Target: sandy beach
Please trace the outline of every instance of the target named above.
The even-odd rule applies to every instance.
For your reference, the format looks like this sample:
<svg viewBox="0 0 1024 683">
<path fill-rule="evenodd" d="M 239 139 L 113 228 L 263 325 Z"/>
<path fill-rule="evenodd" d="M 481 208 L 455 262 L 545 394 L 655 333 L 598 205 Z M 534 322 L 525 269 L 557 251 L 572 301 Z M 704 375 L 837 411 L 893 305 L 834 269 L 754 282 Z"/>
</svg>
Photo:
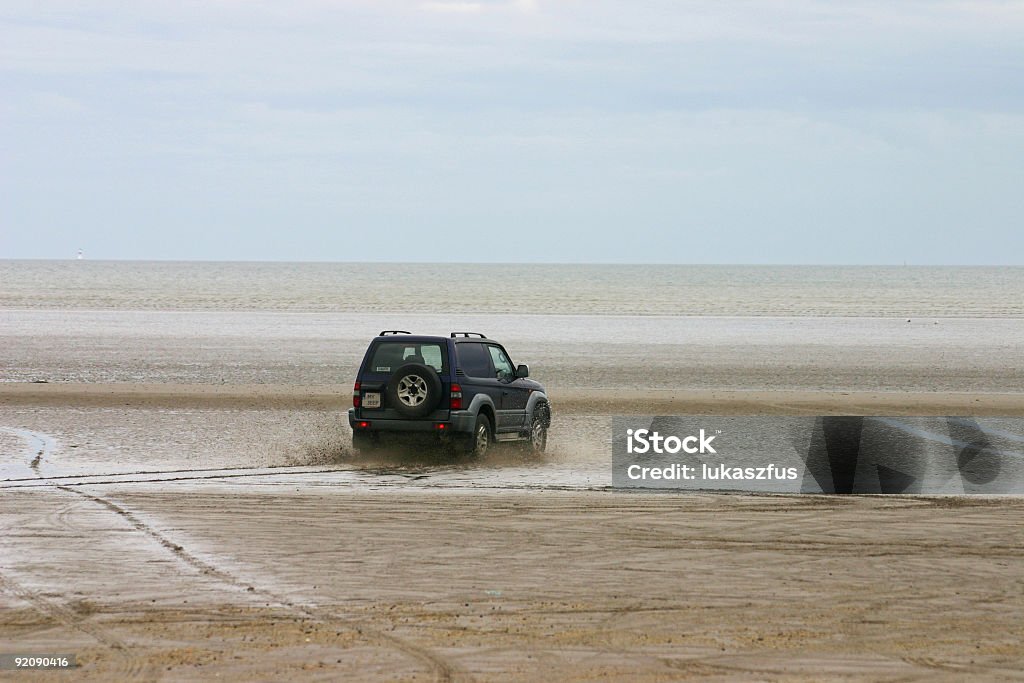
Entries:
<svg viewBox="0 0 1024 683">
<path fill-rule="evenodd" d="M 4 645 L 27 651 L 76 651 L 82 666 L 76 678 L 95 680 L 199 679 L 217 675 L 226 679 L 552 680 L 630 679 L 885 680 L 1008 680 L 1021 676 L 1020 500 L 984 500 L 718 496 L 714 495 L 634 497 L 609 493 L 532 492 L 337 492 L 282 483 L 250 487 L 221 485 L 170 491 L 158 486 L 76 486 L 29 492 L 5 492 Z"/>
<path fill-rule="evenodd" d="M 296 2 L 15 2 L 0 9 L 0 682 L 243 682 L 563 683 L 1024 681 L 1024 0 L 934 1 L 555 2 L 548 0 L 300 0 Z"/>
<path fill-rule="evenodd" d="M 1022 500 L 1011 496 L 848 496 L 625 492 L 611 488 L 612 415 L 775 415 L 1024 416 L 1024 318 L 688 317 L 358 313 L 347 311 L 91 310 L 91 293 L 67 308 L 0 309 L 0 653 L 64 653 L 78 656 L 75 680 L 669 680 L 1017 680 L 1024 665 Z M 546 454 L 534 459 L 504 445 L 472 463 L 417 449 L 354 458 L 346 418 L 355 370 L 369 337 L 397 326 L 418 330 L 480 329 L 501 340 L 547 386 L 555 411 Z M 68 680 L 66 672 L 34 672 L 34 680 Z M 216 293 L 218 306 L 231 307 L 231 292 Z M 0 679 L 23 680 L 24 673 L 0 671 Z M 190 299 L 171 291 L 169 307 Z"/>
<path fill-rule="evenodd" d="M 311 679 L 471 680 L 738 679 L 1004 680 L 1018 678 L 1024 651 L 1020 631 L 1023 502 L 1013 497 L 866 497 L 618 493 L 586 474 L 603 467 L 606 416 L 636 406 L 637 392 L 553 391 L 560 421 L 547 458 L 527 463 L 514 451 L 497 449 L 482 463 L 454 463 L 413 456 L 381 461 L 351 460 L 341 420 L 343 387 L 17 384 L 0 385 L 4 482 L 0 482 L 2 549 L 0 644 L 5 652 L 75 652 L 82 680 Z M 1024 403 L 1015 395 L 770 392 L 655 392 L 664 411 L 730 414 L 820 412 L 1021 413 Z M 38 672 L 39 680 L 62 680 L 67 674 Z"/>
</svg>

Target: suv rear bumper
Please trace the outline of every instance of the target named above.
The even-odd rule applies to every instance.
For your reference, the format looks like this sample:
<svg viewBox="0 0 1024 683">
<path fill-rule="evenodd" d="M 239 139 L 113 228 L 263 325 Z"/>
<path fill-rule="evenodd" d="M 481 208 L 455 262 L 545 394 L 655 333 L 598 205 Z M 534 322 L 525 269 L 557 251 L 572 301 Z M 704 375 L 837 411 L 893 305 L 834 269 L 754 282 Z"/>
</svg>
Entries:
<svg viewBox="0 0 1024 683">
<path fill-rule="evenodd" d="M 454 432 L 459 433 L 472 434 L 476 423 L 476 415 L 470 411 L 450 411 L 448 420 L 425 420 L 356 418 L 354 408 L 350 408 L 347 413 L 350 426 L 354 431 L 375 433 L 382 432 L 431 433 L 441 435 Z M 370 427 L 362 427 L 356 426 L 361 422 L 368 422 Z"/>
</svg>

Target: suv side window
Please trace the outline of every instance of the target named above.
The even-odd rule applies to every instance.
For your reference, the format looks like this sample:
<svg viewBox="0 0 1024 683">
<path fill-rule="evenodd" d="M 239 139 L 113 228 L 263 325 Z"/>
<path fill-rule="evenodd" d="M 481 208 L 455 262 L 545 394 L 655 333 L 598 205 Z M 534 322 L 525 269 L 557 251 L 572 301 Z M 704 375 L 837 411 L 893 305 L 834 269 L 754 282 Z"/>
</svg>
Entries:
<svg viewBox="0 0 1024 683">
<path fill-rule="evenodd" d="M 465 342 L 456 345 L 458 359 L 462 370 L 470 377 L 483 378 L 493 378 L 493 372 L 491 366 L 489 355 L 485 349 L 483 344 L 474 342 Z"/>
<path fill-rule="evenodd" d="M 514 377 L 514 373 L 511 362 L 507 357 L 505 353 L 500 347 L 492 345 L 487 346 L 497 377 L 503 379 L 509 379 Z"/>
</svg>

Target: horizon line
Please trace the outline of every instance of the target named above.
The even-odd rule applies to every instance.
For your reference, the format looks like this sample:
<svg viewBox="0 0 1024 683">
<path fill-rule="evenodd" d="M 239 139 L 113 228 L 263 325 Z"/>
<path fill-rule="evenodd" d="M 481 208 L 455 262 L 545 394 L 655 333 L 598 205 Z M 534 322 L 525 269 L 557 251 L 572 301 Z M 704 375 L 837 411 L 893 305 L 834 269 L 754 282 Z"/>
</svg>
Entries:
<svg viewBox="0 0 1024 683">
<path fill-rule="evenodd" d="M 1005 263 L 888 263 L 790 263 L 694 262 L 560 261 L 424 261 L 405 260 L 383 261 L 310 259 L 306 260 L 270 259 L 226 259 L 208 258 L 188 259 L 166 258 L 80 258 L 73 257 L 0 257 L 0 262 L 81 262 L 104 263 L 196 263 L 223 264 L 270 264 L 293 265 L 301 264 L 334 265 L 415 265 L 486 266 L 663 266 L 726 267 L 946 267 L 981 268 L 1004 267 L 1015 268 L 1024 267 L 1024 263 L 1009 264 Z"/>
</svg>

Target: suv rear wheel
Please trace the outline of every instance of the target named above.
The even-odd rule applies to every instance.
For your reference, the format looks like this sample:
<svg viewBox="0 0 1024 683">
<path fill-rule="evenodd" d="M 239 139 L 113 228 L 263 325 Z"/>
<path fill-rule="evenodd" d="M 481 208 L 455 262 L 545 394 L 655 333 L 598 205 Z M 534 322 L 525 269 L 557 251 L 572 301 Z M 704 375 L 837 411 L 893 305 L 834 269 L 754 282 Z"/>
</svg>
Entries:
<svg viewBox="0 0 1024 683">
<path fill-rule="evenodd" d="M 465 437 L 466 439 L 462 448 L 463 453 L 473 458 L 482 458 L 486 453 L 490 444 L 492 431 L 489 419 L 485 415 L 481 414 L 477 416 L 473 432 Z"/>
</svg>

